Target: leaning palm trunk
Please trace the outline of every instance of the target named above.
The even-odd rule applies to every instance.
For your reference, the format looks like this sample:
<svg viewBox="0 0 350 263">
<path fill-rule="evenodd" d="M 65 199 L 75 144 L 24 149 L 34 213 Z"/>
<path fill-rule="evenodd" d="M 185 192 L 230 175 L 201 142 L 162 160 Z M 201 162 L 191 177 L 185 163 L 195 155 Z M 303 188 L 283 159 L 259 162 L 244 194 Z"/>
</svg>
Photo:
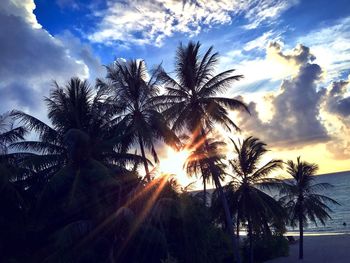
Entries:
<svg viewBox="0 0 350 263">
<path fill-rule="evenodd" d="M 221 200 L 224 210 L 226 222 L 227 231 L 231 239 L 233 247 L 233 251 L 235 258 L 236 262 L 240 263 L 241 261 L 240 259 L 238 239 L 235 236 L 234 230 L 232 222 L 232 218 L 226 197 L 224 194 L 219 178 L 216 174 L 216 172 L 213 173 L 213 178 Z"/>
<path fill-rule="evenodd" d="M 210 172 L 211 172 L 216 188 L 217 189 L 224 209 L 226 224 L 227 231 L 229 235 L 232 242 L 234 256 L 237 263 L 241 262 L 240 258 L 239 247 L 239 242 L 237 238 L 236 240 L 235 233 L 233 226 L 233 222 L 231 213 L 229 209 L 228 203 L 219 179 L 220 176 L 218 172 L 215 168 L 215 164 L 211 161 L 209 161 Z M 201 134 L 204 139 L 204 143 L 206 148 L 206 151 L 209 151 L 209 147 L 208 142 L 206 138 L 206 134 L 203 127 L 201 129 Z"/>
</svg>

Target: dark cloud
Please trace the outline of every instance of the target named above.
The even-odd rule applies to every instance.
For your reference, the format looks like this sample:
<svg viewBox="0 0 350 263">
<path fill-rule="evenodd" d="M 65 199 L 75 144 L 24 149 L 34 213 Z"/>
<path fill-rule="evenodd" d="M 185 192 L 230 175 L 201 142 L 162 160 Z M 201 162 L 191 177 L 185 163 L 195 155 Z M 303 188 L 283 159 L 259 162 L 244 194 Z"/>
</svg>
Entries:
<svg viewBox="0 0 350 263">
<path fill-rule="evenodd" d="M 349 118 L 350 116 L 350 96 L 346 96 L 346 94 L 348 90 L 349 85 L 349 81 L 339 80 L 341 81 L 333 82 L 331 85 L 325 97 L 325 102 L 326 110 L 330 113 L 337 115 L 338 117 L 345 118 Z"/>
<path fill-rule="evenodd" d="M 293 50 L 292 54 L 285 54 L 283 53 L 281 44 L 278 42 L 274 41 L 269 43 L 268 49 L 273 50 L 276 54 L 278 56 L 288 62 L 292 62 L 297 65 L 300 65 L 314 61 L 316 59 L 314 55 L 310 53 L 310 48 L 300 44 L 296 46 Z"/>
<path fill-rule="evenodd" d="M 333 158 L 340 160 L 345 160 L 350 159 L 350 141 L 344 136 L 346 133 L 345 129 L 344 132 L 343 137 L 337 137 L 333 138 L 331 142 L 327 143 L 327 145 L 326 146 L 328 151 L 332 154 Z"/>
<path fill-rule="evenodd" d="M 44 30 L 40 28 L 34 28 L 19 17 L 12 15 L 0 14 L 0 23 L 7 26 L 0 27 L 0 49 L 1 51 L 0 56 L 1 61 L 0 68 L 0 79 L 3 80 L 12 75 L 22 78 L 34 77 L 39 78 L 43 76 L 55 77 L 60 73 L 66 75 L 71 72 L 85 75 L 87 70 L 84 66 L 77 63 L 77 61 L 67 56 L 67 51 L 62 45 Z"/>
<path fill-rule="evenodd" d="M 71 36 L 66 38 L 59 39 L 51 35 L 37 23 L 35 15 L 33 13 L 35 6 L 33 0 L 26 0 L 14 2 L 7 0 L 3 0 L 0 7 L 0 28 L 0 111 L 7 111 L 14 108 L 24 110 L 38 116 L 44 118 L 46 114 L 44 107 L 43 97 L 48 95 L 49 91 L 52 86 L 52 81 L 55 80 L 61 83 L 66 81 L 73 76 L 84 78 L 90 77 L 91 73 L 99 73 L 97 67 L 98 60 L 94 59 L 91 50 L 87 45 L 81 45 L 80 51 L 78 46 L 80 43 Z"/>
<path fill-rule="evenodd" d="M 348 89 L 350 86 L 348 81 L 340 80 L 332 83 L 328 88 L 326 92 L 323 97 L 323 109 L 328 113 L 336 116 L 336 120 L 332 119 L 329 124 L 331 128 L 338 127 L 338 129 L 334 135 L 331 142 L 327 143 L 327 148 L 334 158 L 342 160 L 349 159 L 350 157 L 350 96 L 347 95 Z"/>
<path fill-rule="evenodd" d="M 37 92 L 26 86 L 26 83 L 17 82 L 13 82 L 1 88 L 0 89 L 0 101 L 3 103 L 0 103 L 0 113 L 5 112 L 14 108 L 20 108 L 23 110 L 31 109 L 35 111 L 41 103 L 40 100 L 42 100 L 42 95 Z"/>
<path fill-rule="evenodd" d="M 249 105 L 251 112 L 251 116 L 244 115 L 240 115 L 242 121 L 240 124 L 243 130 L 249 132 L 276 147 L 288 147 L 293 148 L 302 145 L 326 141 L 330 139 L 325 128 L 319 118 L 319 110 L 324 90 L 318 91 L 317 84 L 321 77 L 322 73 L 320 66 L 311 62 L 315 58 L 310 52 L 309 48 L 301 45 L 296 48 L 292 54 L 284 55 L 280 49 L 280 46 L 276 43 L 273 44 L 277 50 L 276 55 L 288 63 L 293 62 L 299 69 L 297 75 L 291 78 L 283 81 L 276 95 L 272 95 L 270 98 L 274 113 L 271 120 L 264 122 L 260 119 L 257 110 L 256 104 L 252 101 Z"/>
</svg>

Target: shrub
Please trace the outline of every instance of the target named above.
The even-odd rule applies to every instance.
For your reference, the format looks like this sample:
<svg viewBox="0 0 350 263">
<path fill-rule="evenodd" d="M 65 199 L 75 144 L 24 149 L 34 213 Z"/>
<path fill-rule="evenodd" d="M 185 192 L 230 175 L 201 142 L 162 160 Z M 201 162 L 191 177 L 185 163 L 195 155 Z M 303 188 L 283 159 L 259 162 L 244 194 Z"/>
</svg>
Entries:
<svg viewBox="0 0 350 263">
<path fill-rule="evenodd" d="M 284 236 L 280 235 L 275 235 L 268 237 L 261 237 L 254 239 L 253 247 L 254 261 L 257 262 L 262 262 L 279 257 L 288 256 L 289 252 L 289 245 L 287 240 Z M 249 257 L 248 253 L 249 249 L 249 242 L 247 238 L 243 244 L 242 248 L 244 253 L 244 262 L 249 262 Z"/>
</svg>

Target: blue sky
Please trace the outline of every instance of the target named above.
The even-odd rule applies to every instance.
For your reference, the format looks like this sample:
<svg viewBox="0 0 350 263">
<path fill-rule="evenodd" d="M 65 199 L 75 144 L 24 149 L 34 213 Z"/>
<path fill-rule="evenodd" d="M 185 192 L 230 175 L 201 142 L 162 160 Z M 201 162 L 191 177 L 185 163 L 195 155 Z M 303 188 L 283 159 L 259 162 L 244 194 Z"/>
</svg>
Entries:
<svg viewBox="0 0 350 263">
<path fill-rule="evenodd" d="M 184 1 L 160 0 L 148 1 L 126 0 L 120 1 L 92 0 L 88 1 L 78 0 L 3 0 L 0 6 L 0 23 L 5 26 L 0 27 L 0 60 L 0 113 L 13 108 L 19 108 L 46 120 L 45 106 L 41 98 L 48 95 L 53 79 L 62 84 L 73 76 L 89 79 L 92 84 L 95 78 L 104 76 L 104 66 L 119 58 L 143 58 L 149 67 L 162 62 L 167 71 L 172 71 L 176 48 L 180 42 L 186 43 L 190 40 L 202 42 L 202 52 L 212 45 L 222 56 L 217 70 L 233 68 L 246 77 L 228 91 L 227 96 L 239 96 L 252 108 L 252 116 L 248 117 L 242 114 L 233 114 L 243 131 L 242 136 L 255 135 L 266 141 L 274 150 L 275 155 L 291 158 L 301 155 L 320 164 L 322 172 L 350 169 L 350 109 L 349 84 L 350 62 L 350 6 L 347 0 L 320 1 L 292 0 L 237 1 L 233 0 L 194 0 Z"/>
<path fill-rule="evenodd" d="M 98 31 L 98 27 L 104 17 L 96 12 L 107 14 L 108 10 L 107 2 L 94 0 L 90 1 L 67 1 L 63 0 L 51 1 L 36 1 L 36 8 L 34 12 L 39 23 L 52 35 L 58 35 L 67 30 L 80 39 L 92 46 L 95 55 L 99 57 L 103 64 L 108 64 L 116 57 L 134 58 L 138 57 L 143 58 L 150 63 L 158 63 L 163 60 L 167 65 L 172 63 L 174 52 L 168 52 L 175 49 L 179 42 L 185 42 L 191 39 L 200 41 L 205 46 L 214 45 L 216 50 L 222 53 L 228 52 L 233 48 L 240 48 L 248 42 L 253 40 L 267 32 L 275 32 L 288 46 L 293 47 L 297 44 L 299 38 L 313 31 L 336 24 L 341 18 L 345 18 L 350 15 L 350 7 L 346 0 L 328 1 L 261 1 L 271 3 L 271 10 L 274 2 L 289 6 L 275 16 L 264 20 L 254 28 L 250 29 L 244 27 L 255 22 L 245 17 L 247 11 L 238 14 L 227 12 L 230 17 L 230 21 L 208 24 L 202 23 L 198 34 L 179 32 L 174 31 L 171 36 L 165 38 L 160 46 L 156 45 L 155 41 L 150 41 L 146 44 L 141 45 L 133 43 L 127 39 L 120 39 L 108 44 L 110 37 L 100 41 L 91 41 L 90 36 Z M 250 50 L 248 56 L 264 56 L 263 52 L 257 52 L 257 50 Z M 130 32 L 133 37 L 141 39 L 140 32 Z M 120 1 L 126 10 L 129 1 Z M 151 1 L 139 1 L 142 3 Z M 207 1 L 209 6 L 211 1 Z M 154 36 L 162 35 L 159 33 Z"/>
</svg>

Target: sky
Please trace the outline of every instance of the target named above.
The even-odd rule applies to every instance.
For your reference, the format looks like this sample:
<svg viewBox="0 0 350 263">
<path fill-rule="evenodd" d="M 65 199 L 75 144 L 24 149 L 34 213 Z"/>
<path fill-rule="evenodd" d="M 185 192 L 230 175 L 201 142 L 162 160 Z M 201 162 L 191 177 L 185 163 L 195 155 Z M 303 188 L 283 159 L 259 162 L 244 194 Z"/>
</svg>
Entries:
<svg viewBox="0 0 350 263">
<path fill-rule="evenodd" d="M 234 84 L 225 95 L 241 99 L 250 106 L 251 115 L 244 113 L 232 113 L 233 117 L 241 129 L 240 137 L 252 135 L 261 139 L 269 145 L 269 158 L 295 159 L 299 156 L 308 161 L 318 163 L 321 173 L 350 170 L 350 6 L 347 0 L 321 0 L 317 1 L 297 0 L 245 0 L 187 0 L 155 0 L 151 1 L 125 0 L 120 1 L 100 0 L 83 1 L 79 0 L 2 0 L 0 6 L 0 113 L 16 108 L 27 112 L 47 122 L 44 96 L 48 96 L 54 79 L 62 85 L 73 76 L 88 79 L 92 85 L 97 77 L 105 77 L 104 65 L 108 65 L 118 58 L 131 59 L 144 59 L 149 68 L 161 63 L 166 70 L 173 72 L 176 48 L 181 42 L 187 44 L 189 40 L 202 42 L 202 53 L 211 46 L 221 55 L 217 71 L 234 68 L 238 74 L 244 74 L 244 79 Z"/>
</svg>

